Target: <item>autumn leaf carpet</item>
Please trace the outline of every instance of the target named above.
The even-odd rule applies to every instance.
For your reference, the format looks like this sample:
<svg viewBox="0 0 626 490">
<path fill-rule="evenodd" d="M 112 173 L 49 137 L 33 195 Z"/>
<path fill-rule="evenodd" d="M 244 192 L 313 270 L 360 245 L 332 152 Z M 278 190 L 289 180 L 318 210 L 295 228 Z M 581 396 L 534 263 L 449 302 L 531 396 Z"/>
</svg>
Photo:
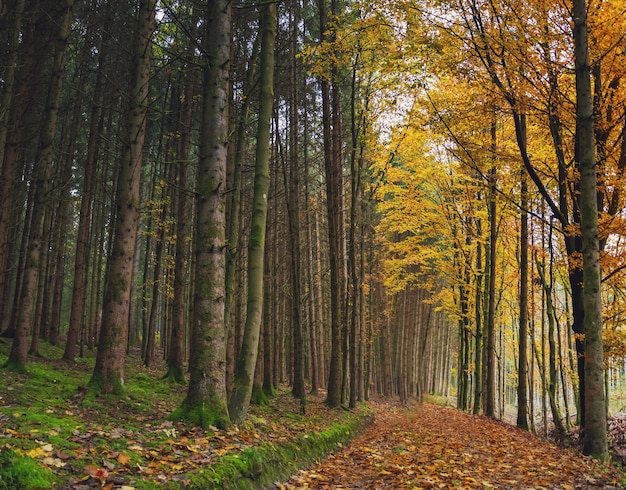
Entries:
<svg viewBox="0 0 626 490">
<path fill-rule="evenodd" d="M 296 474 L 287 482 L 276 487 L 287 489 L 419 489 L 423 488 L 496 489 L 607 489 L 620 488 L 619 477 L 610 466 L 601 465 L 573 450 L 562 449 L 516 427 L 484 417 L 467 414 L 454 409 L 424 402 L 420 407 L 378 407 L 375 423 L 348 446 L 314 467 Z"/>
</svg>

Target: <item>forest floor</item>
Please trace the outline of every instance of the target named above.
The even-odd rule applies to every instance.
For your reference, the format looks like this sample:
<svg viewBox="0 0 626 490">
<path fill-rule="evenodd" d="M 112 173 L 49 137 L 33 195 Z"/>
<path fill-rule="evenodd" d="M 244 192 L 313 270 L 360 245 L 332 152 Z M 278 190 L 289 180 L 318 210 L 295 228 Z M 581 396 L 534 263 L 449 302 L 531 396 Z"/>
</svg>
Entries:
<svg viewBox="0 0 626 490">
<path fill-rule="evenodd" d="M 626 477 L 616 466 L 600 464 L 584 457 L 575 448 L 563 449 L 507 424 L 432 403 L 401 405 L 394 401 L 374 400 L 351 411 L 325 407 L 323 394 L 307 397 L 307 415 L 299 414 L 299 404 L 285 387 L 265 406 L 253 406 L 245 424 L 225 430 L 203 430 L 167 420 L 185 397 L 186 387 L 171 384 L 159 378 L 165 370 L 162 361 L 148 370 L 136 356 L 129 356 L 127 364 L 127 397 L 93 397 L 85 388 L 93 367 L 93 359 L 88 357 L 71 366 L 59 360 L 61 349 L 42 345 L 42 357 L 29 358 L 29 373 L 19 375 L 0 368 L 0 490 L 21 488 L 92 489 L 200 488 L 365 489 L 475 488 L 545 488 L 574 489 L 624 488 Z M 0 339 L 0 366 L 7 357 L 10 344 Z"/>
<path fill-rule="evenodd" d="M 607 489 L 624 488 L 626 481 L 618 469 L 610 465 L 604 465 L 583 456 L 578 450 L 562 448 L 506 423 L 461 412 L 452 408 L 429 403 L 419 405 L 400 407 L 386 404 L 377 408 L 375 423 L 343 450 L 334 454 L 314 467 L 299 472 L 279 488 L 290 489 L 421 489 L 425 488 L 502 489 Z"/>
</svg>

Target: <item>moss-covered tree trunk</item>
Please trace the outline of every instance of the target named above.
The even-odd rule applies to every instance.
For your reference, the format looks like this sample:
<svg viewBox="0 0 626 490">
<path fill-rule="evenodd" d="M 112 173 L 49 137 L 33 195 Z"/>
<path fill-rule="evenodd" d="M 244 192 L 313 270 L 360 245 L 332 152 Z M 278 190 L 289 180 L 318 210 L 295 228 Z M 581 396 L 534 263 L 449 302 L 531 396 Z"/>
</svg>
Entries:
<svg viewBox="0 0 626 490">
<path fill-rule="evenodd" d="M 258 352 L 263 306 L 263 287 L 264 261 L 269 185 L 270 181 L 269 170 L 271 121 L 274 97 L 274 48 L 276 28 L 276 3 L 267 3 L 261 9 L 261 19 L 260 28 L 262 32 L 260 68 L 260 98 L 256 153 L 255 176 L 251 226 L 248 248 L 248 294 L 243 342 L 236 364 L 234 376 L 234 383 L 229 402 L 229 409 L 232 420 L 236 423 L 242 423 L 247 413 L 253 388 L 254 374 Z"/>
<path fill-rule="evenodd" d="M 576 142 L 576 155 L 580 171 L 580 208 L 583 261 L 583 289 L 585 348 L 584 383 L 585 393 L 583 402 L 585 407 L 584 453 L 604 460 L 608 458 L 606 407 L 605 400 L 602 331 L 602 314 L 601 281 L 599 254 L 600 245 L 598 226 L 597 176 L 596 172 L 593 101 L 588 50 L 587 15 L 586 0 L 573 0 L 573 9 L 577 107 Z"/>
<path fill-rule="evenodd" d="M 118 179 L 115 226 L 111 252 L 108 261 L 108 275 L 103 299 L 102 322 L 98 343 L 96 362 L 89 384 L 90 388 L 97 392 L 122 394 L 124 390 L 124 363 L 127 344 L 131 286 L 137 233 L 140 180 L 143 146 L 145 138 L 148 92 L 151 58 L 152 37 L 154 29 L 156 0 L 143 0 L 139 5 L 136 36 L 134 43 L 134 59 L 133 78 L 130 88 L 130 95 L 124 146 L 121 158 Z"/>
<path fill-rule="evenodd" d="M 231 33 L 231 2 L 227 0 L 218 0 L 207 3 L 202 40 L 204 60 L 203 67 L 204 73 L 202 119 L 196 198 L 197 202 L 194 283 L 194 292 L 189 370 L 190 376 L 187 394 L 180 408 L 173 413 L 173 418 L 186 420 L 196 425 L 225 427 L 230 424 L 226 395 L 226 356 L 224 306 L 225 286 L 225 196 L 228 143 L 228 106 Z"/>
</svg>

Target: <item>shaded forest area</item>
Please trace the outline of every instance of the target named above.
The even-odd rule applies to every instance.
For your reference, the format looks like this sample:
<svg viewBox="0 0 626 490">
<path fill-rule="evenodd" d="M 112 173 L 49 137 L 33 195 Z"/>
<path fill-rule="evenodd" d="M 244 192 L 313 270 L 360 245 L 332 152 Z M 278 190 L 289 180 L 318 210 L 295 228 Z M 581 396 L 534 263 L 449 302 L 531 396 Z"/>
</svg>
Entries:
<svg viewBox="0 0 626 490">
<path fill-rule="evenodd" d="M 624 410 L 624 169 L 626 165 L 625 58 L 626 9 L 620 1 L 554 3 L 532 0 L 521 7 L 504 2 L 465 0 L 401 1 L 391 5 L 342 0 L 264 2 L 230 1 L 6 0 L 0 4 L 0 165 L 0 330 L 12 347 L 3 368 L 23 374 L 43 341 L 64 347 L 63 360 L 71 364 L 95 351 L 96 361 L 85 385 L 95 394 L 126 394 L 125 358 L 138 349 L 146 368 L 165 358 L 164 378 L 186 385 L 186 396 L 171 418 L 204 427 L 227 428 L 246 420 L 250 403 L 261 404 L 286 382 L 306 414 L 306 393 L 322 392 L 329 407 L 354 406 L 377 393 L 404 401 L 430 393 L 454 398 L 459 409 L 515 421 L 523 429 L 563 436 L 580 426 L 584 453 L 607 459 L 607 414 Z"/>
</svg>

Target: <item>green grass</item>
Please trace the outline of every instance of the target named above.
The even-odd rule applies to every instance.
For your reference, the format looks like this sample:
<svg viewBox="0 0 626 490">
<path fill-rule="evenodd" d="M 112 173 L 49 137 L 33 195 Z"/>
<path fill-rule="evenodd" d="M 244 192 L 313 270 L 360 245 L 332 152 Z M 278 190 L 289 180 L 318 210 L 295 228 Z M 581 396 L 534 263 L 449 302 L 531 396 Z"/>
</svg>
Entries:
<svg viewBox="0 0 626 490">
<path fill-rule="evenodd" d="M 97 395 L 86 388 L 94 365 L 93 353 L 73 365 L 61 361 L 62 349 L 42 343 L 40 349 L 41 357 L 30 357 L 25 374 L 17 374 L 0 368 L 0 490 L 19 488 L 56 488 L 73 482 L 77 484 L 127 486 L 143 489 L 164 488 L 259 488 L 281 479 L 323 457 L 326 453 L 354 436 L 369 421 L 372 411 L 364 405 L 353 411 L 332 410 L 324 405 L 322 396 L 308 398 L 308 415 L 300 415 L 299 400 L 294 400 L 288 388 L 278 389 L 265 406 L 251 406 L 248 418 L 241 426 L 223 430 L 215 428 L 205 430 L 171 420 L 172 413 L 182 404 L 188 387 L 161 379 L 166 369 L 162 360 L 152 369 L 145 368 L 137 356 L 127 356 L 125 396 Z M 8 342 L 0 340 L 0 365 L 7 359 L 10 346 Z"/>
<path fill-rule="evenodd" d="M 0 450 L 0 490 L 31 489 L 44 489 L 51 488 L 56 479 L 55 475 L 49 470 L 40 466 L 35 459 L 25 455 L 20 454 L 16 451 L 5 447 Z"/>
</svg>

